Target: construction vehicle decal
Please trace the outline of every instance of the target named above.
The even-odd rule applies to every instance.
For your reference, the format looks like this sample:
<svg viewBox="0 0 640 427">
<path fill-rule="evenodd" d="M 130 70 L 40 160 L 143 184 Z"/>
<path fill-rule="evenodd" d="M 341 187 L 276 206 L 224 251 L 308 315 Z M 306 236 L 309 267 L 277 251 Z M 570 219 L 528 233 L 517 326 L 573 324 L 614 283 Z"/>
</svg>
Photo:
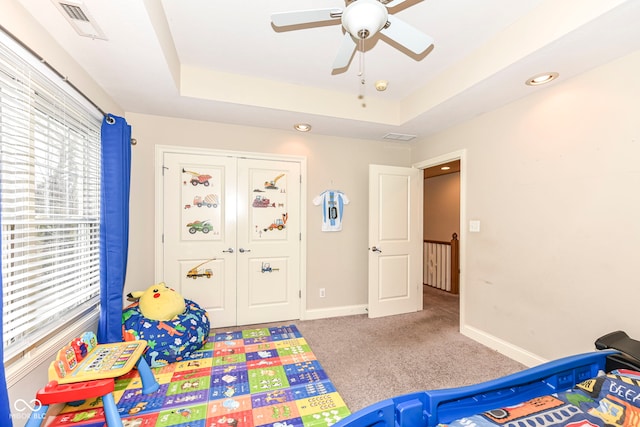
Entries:
<svg viewBox="0 0 640 427">
<path fill-rule="evenodd" d="M 209 220 L 205 220 L 201 221 L 200 220 L 196 220 L 196 221 L 191 222 L 186 225 L 188 228 L 190 234 L 194 234 L 199 231 L 204 233 L 206 234 L 213 230 L 213 228 Z"/>
<path fill-rule="evenodd" d="M 194 186 L 201 184 L 205 186 L 209 186 L 210 184 L 209 180 L 213 177 L 212 176 L 207 174 L 200 174 L 197 172 L 186 170 L 183 167 L 182 172 L 186 173 L 191 175 L 189 182 Z"/>
<path fill-rule="evenodd" d="M 286 227 L 286 223 L 288 219 L 288 213 L 283 213 L 281 219 L 279 218 L 275 219 L 270 225 L 264 228 L 263 227 L 263 231 L 267 231 L 278 230 L 282 230 Z"/>
<path fill-rule="evenodd" d="M 213 274 L 212 269 L 199 269 L 204 265 L 216 259 L 217 258 L 213 258 L 203 262 L 192 268 L 187 272 L 187 278 L 193 278 L 194 280 L 200 277 L 212 278 Z"/>
<path fill-rule="evenodd" d="M 277 190 L 278 188 L 276 185 L 277 181 L 279 180 L 285 176 L 285 174 L 284 173 L 279 175 L 271 181 L 265 181 L 264 184 L 264 188 L 266 189 Z"/>
</svg>

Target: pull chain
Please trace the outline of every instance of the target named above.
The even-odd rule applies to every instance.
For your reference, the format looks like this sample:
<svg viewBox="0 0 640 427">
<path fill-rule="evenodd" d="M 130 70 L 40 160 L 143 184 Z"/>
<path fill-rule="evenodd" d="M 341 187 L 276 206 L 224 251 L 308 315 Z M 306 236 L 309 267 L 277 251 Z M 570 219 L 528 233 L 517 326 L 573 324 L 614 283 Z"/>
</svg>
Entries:
<svg viewBox="0 0 640 427">
<path fill-rule="evenodd" d="M 364 99 L 365 97 L 365 86 L 366 82 L 365 75 L 365 61 L 364 54 L 365 56 L 364 43 L 364 39 L 360 37 L 359 42 L 360 53 L 359 58 L 359 67 L 358 78 L 359 76 L 360 87 L 358 99 L 362 100 L 362 107 L 364 108 L 366 107 L 366 103 Z"/>
</svg>

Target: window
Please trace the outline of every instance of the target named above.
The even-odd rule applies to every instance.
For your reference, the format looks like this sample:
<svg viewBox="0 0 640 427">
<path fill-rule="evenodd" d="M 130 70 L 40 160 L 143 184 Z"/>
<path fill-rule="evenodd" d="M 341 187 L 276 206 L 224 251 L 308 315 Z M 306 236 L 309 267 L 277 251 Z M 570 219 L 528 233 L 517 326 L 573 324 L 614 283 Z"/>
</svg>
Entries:
<svg viewBox="0 0 640 427">
<path fill-rule="evenodd" d="M 99 261 L 100 191 L 100 137 L 101 115 L 69 85 L 12 39 L 0 31 L 0 206 L 3 295 L 3 337 L 6 360 L 14 358 L 34 343 L 45 338 L 81 314 L 96 307 L 99 302 L 100 265 Z"/>
</svg>

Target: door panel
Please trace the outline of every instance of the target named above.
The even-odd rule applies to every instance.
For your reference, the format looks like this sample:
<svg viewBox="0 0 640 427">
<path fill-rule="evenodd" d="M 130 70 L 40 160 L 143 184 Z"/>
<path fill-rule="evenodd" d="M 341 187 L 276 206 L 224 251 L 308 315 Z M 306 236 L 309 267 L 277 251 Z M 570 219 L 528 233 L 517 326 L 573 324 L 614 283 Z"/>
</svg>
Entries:
<svg viewBox="0 0 640 427">
<path fill-rule="evenodd" d="M 237 167 L 235 159 L 219 156 L 164 153 L 164 209 L 163 280 L 181 293 L 185 298 L 193 300 L 209 312 L 212 327 L 232 326 L 236 324 L 236 254 L 224 251 L 236 246 L 236 183 Z"/>
<path fill-rule="evenodd" d="M 300 164 L 296 162 L 268 161 L 249 159 L 240 159 L 238 166 L 239 209 L 247 214 L 238 216 L 238 247 L 245 251 L 238 254 L 238 282 L 247 285 L 238 287 L 238 321 L 243 324 L 296 319 L 300 317 L 300 276 Z"/>
<path fill-rule="evenodd" d="M 423 180 L 419 169 L 370 165 L 369 186 L 369 303 L 369 317 L 379 317 L 416 311 L 422 308 L 422 191 Z"/>
</svg>

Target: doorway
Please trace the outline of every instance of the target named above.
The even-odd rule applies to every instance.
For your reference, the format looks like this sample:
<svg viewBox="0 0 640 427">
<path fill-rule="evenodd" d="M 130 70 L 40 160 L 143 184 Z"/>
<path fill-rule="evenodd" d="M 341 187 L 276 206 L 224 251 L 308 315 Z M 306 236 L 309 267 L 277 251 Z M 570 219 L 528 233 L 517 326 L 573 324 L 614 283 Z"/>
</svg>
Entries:
<svg viewBox="0 0 640 427">
<path fill-rule="evenodd" d="M 425 178 L 433 173 L 437 174 L 441 167 L 446 166 L 450 166 L 452 171 L 457 167 L 459 190 L 458 202 L 457 205 L 458 211 L 457 215 L 459 247 L 459 256 L 458 263 L 459 267 L 458 288 L 458 296 L 453 295 L 458 301 L 460 325 L 464 324 L 464 301 L 465 283 L 466 279 L 465 274 L 466 257 L 465 253 L 467 232 L 465 228 L 466 216 L 466 150 L 459 150 L 416 163 L 414 167 L 424 170 Z M 433 294 L 432 289 L 425 289 L 425 298 L 430 298 Z M 428 214 L 423 213 L 425 222 L 429 218 Z M 426 223 L 423 230 L 427 230 L 429 228 Z M 444 292 L 439 289 L 434 289 L 438 292 Z M 425 212 L 429 208 L 425 206 Z M 457 216 L 454 211 L 453 216 Z M 446 239 L 446 235 L 442 240 Z"/>
<path fill-rule="evenodd" d="M 458 294 L 458 250 L 460 231 L 460 159 L 424 169 L 424 213 L 423 217 L 424 245 L 424 255 L 423 284 L 438 289 L 455 294 Z"/>
</svg>

